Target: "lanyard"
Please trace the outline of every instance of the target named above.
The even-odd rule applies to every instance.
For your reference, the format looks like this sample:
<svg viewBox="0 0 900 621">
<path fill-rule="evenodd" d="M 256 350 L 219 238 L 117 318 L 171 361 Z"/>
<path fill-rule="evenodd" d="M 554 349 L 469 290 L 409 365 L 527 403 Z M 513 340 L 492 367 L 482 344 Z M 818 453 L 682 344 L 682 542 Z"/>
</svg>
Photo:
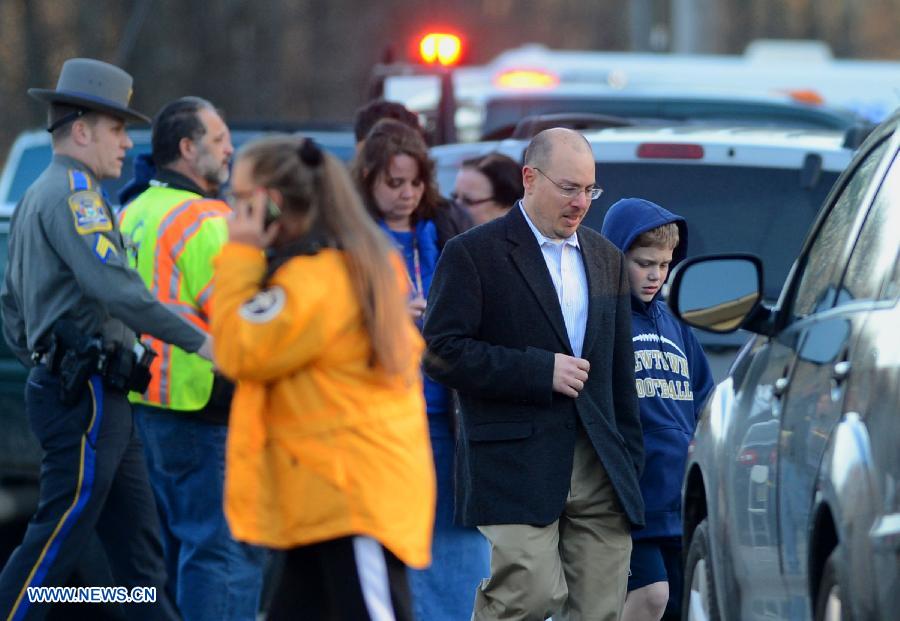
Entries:
<svg viewBox="0 0 900 621">
<path fill-rule="evenodd" d="M 420 258 L 417 240 L 414 236 L 412 241 L 413 247 L 413 262 L 415 282 L 407 270 L 407 277 L 414 292 L 417 297 L 424 297 L 424 289 L 422 280 Z"/>
<path fill-rule="evenodd" d="M 405 272 L 414 297 L 423 297 L 424 299 L 425 294 L 422 277 L 421 262 L 417 236 L 415 227 L 412 228 L 411 235 L 413 262 L 413 272 L 411 275 L 407 263 L 404 245 L 399 238 L 399 234 L 395 235 L 386 225 L 382 223 L 382 227 L 393 239 L 393 243 L 404 259 L 406 266 Z"/>
</svg>

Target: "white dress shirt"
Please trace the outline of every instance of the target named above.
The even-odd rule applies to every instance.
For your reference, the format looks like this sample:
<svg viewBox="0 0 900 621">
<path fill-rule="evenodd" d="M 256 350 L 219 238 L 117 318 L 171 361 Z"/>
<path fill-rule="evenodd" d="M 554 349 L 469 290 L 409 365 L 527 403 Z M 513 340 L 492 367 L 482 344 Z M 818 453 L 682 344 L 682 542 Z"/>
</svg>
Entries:
<svg viewBox="0 0 900 621">
<path fill-rule="evenodd" d="M 519 206 L 540 247 L 554 286 L 556 290 L 571 348 L 576 357 L 581 357 L 585 333 L 588 308 L 588 286 L 579 243 L 576 234 L 561 240 L 547 238 L 537 228 L 529 217 L 520 200 Z"/>
</svg>

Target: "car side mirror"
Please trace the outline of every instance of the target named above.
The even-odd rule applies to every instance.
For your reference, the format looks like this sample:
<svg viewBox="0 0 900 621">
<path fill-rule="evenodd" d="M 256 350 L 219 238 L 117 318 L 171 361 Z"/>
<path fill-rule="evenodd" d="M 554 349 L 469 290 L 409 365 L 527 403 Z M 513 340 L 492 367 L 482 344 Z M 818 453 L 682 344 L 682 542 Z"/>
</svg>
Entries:
<svg viewBox="0 0 900 621">
<path fill-rule="evenodd" d="M 729 254 L 694 258 L 686 260 L 678 265 L 673 273 L 668 302 L 675 316 L 690 326 L 717 333 L 729 333 L 741 327 L 757 308 L 762 297 L 763 286 L 762 265 L 758 256 L 747 254 Z"/>
</svg>

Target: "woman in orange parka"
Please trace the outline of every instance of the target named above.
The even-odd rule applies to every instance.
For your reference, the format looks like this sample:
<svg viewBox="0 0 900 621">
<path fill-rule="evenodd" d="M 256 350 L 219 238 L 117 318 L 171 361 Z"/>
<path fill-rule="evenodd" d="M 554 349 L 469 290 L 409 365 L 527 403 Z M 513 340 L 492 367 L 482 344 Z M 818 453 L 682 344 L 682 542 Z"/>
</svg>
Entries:
<svg viewBox="0 0 900 621">
<path fill-rule="evenodd" d="M 229 223 L 229 240 L 216 260 L 211 324 L 217 368 L 237 382 L 227 444 L 225 512 L 234 536 L 241 541 L 287 550 L 284 572 L 268 619 L 411 619 L 404 565 L 420 568 L 429 565 L 435 489 L 419 366 L 423 344 L 407 312 L 404 266 L 364 209 L 342 164 L 304 138 L 276 137 L 249 144 L 238 154 L 232 179 L 232 217 Z"/>
</svg>

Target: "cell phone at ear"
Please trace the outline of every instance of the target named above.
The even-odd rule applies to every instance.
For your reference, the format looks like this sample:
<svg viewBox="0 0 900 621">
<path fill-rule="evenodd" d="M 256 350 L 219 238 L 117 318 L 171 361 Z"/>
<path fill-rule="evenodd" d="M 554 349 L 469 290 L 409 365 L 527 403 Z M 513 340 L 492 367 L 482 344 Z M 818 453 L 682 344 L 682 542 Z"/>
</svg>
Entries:
<svg viewBox="0 0 900 621">
<path fill-rule="evenodd" d="M 282 213 L 281 209 L 271 197 L 267 197 L 266 204 L 266 213 L 264 223 L 266 228 L 274 222 L 279 219 Z"/>
</svg>

